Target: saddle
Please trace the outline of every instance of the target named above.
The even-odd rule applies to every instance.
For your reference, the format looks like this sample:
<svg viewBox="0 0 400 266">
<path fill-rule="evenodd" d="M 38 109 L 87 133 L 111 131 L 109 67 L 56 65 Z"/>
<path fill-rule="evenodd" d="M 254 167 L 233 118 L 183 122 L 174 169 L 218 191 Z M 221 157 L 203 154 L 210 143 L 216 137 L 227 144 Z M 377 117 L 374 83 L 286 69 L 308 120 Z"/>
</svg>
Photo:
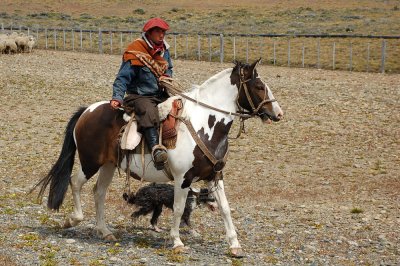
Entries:
<svg viewBox="0 0 400 266">
<path fill-rule="evenodd" d="M 177 96 L 168 98 L 165 102 L 159 104 L 158 107 L 161 122 L 160 125 L 161 130 L 160 135 L 160 142 L 168 149 L 173 149 L 176 147 L 177 135 L 177 123 L 176 119 L 182 109 L 183 105 L 181 98 Z M 121 137 L 120 142 L 121 149 L 126 150 L 134 150 L 139 144 L 142 138 L 142 134 L 137 131 L 137 122 L 134 113 L 130 110 L 130 115 L 124 113 L 124 119 L 129 123 L 122 128 L 120 133 Z"/>
</svg>

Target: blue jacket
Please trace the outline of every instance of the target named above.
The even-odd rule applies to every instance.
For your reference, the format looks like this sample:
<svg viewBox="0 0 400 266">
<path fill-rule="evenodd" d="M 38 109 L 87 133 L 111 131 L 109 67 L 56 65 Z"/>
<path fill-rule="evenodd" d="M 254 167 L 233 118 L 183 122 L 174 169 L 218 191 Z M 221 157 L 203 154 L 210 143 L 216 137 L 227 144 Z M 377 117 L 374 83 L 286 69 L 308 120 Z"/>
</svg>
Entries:
<svg viewBox="0 0 400 266">
<path fill-rule="evenodd" d="M 161 96 L 162 92 L 159 88 L 158 85 L 157 79 L 147 66 L 132 66 L 130 61 L 123 61 L 120 68 L 116 78 L 113 84 L 113 92 L 112 99 L 122 102 L 125 95 L 125 93 L 131 94 L 135 94 L 147 96 Z M 172 68 L 173 68 L 168 48 L 164 53 L 163 57 L 168 63 L 168 68 L 166 74 L 171 77 L 173 73 Z"/>
</svg>

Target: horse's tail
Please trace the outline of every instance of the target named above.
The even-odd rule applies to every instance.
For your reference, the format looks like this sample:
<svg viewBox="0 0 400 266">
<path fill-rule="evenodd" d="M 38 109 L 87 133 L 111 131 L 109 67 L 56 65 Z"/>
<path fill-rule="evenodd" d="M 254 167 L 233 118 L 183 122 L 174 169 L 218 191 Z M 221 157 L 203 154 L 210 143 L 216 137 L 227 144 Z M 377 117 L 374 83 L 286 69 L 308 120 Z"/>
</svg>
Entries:
<svg viewBox="0 0 400 266">
<path fill-rule="evenodd" d="M 65 132 L 65 136 L 61 152 L 58 159 L 49 172 L 41 181 L 37 183 L 31 191 L 32 191 L 37 187 L 41 185 L 38 197 L 40 199 L 42 198 L 47 186 L 48 186 L 50 182 L 50 187 L 47 207 L 54 210 L 58 210 L 62 204 L 71 179 L 71 175 L 74 163 L 74 159 L 76 151 L 76 145 L 74 139 L 73 132 L 76 124 L 79 118 L 86 109 L 86 107 L 80 107 L 72 116 L 66 127 Z"/>
</svg>

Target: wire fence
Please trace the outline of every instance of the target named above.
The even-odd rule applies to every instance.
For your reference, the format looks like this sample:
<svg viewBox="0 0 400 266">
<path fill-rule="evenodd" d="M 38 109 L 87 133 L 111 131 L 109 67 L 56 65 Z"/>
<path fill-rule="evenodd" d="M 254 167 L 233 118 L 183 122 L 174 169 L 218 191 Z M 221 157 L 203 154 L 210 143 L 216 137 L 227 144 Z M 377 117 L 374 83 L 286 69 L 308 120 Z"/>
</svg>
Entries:
<svg viewBox="0 0 400 266">
<path fill-rule="evenodd" d="M 173 59 L 180 59 L 219 62 L 232 62 L 236 60 L 244 62 L 250 62 L 262 57 L 261 63 L 269 65 L 295 67 L 357 71 L 389 73 L 400 73 L 400 36 L 345 35 L 319 35 L 259 34 L 224 34 L 220 33 L 194 34 L 173 32 L 166 35 L 166 40 L 170 45 L 170 51 Z M 104 54 L 122 54 L 129 43 L 140 36 L 141 32 L 125 30 L 110 30 L 100 29 L 96 30 L 51 28 L 5 27 L 2 23 L 1 28 L 2 32 L 23 32 L 37 38 L 36 48 L 41 49 L 64 50 L 90 52 Z"/>
</svg>

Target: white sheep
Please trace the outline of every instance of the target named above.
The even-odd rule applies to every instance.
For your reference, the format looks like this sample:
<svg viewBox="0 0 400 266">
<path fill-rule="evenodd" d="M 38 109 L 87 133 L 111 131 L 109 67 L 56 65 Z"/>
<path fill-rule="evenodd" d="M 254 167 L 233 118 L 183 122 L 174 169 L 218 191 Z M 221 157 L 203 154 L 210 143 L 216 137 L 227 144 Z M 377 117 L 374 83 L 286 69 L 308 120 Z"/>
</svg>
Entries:
<svg viewBox="0 0 400 266">
<path fill-rule="evenodd" d="M 0 38 L 0 54 L 4 53 L 4 52 L 6 48 L 6 41 L 5 40 Z"/>
<path fill-rule="evenodd" d="M 33 36 L 29 36 L 29 40 L 27 44 L 28 49 L 29 53 L 31 53 L 34 46 L 36 42 L 35 38 Z"/>
<path fill-rule="evenodd" d="M 6 38 L 8 39 L 5 39 L 5 47 L 6 45 L 4 52 L 9 54 L 13 54 L 17 52 L 18 50 L 17 51 L 17 46 L 14 39 L 10 38 Z"/>
<path fill-rule="evenodd" d="M 24 51 L 28 48 L 28 44 L 29 38 L 27 36 L 19 36 L 15 38 L 15 42 L 17 46 L 18 52 L 26 52 Z"/>
</svg>

